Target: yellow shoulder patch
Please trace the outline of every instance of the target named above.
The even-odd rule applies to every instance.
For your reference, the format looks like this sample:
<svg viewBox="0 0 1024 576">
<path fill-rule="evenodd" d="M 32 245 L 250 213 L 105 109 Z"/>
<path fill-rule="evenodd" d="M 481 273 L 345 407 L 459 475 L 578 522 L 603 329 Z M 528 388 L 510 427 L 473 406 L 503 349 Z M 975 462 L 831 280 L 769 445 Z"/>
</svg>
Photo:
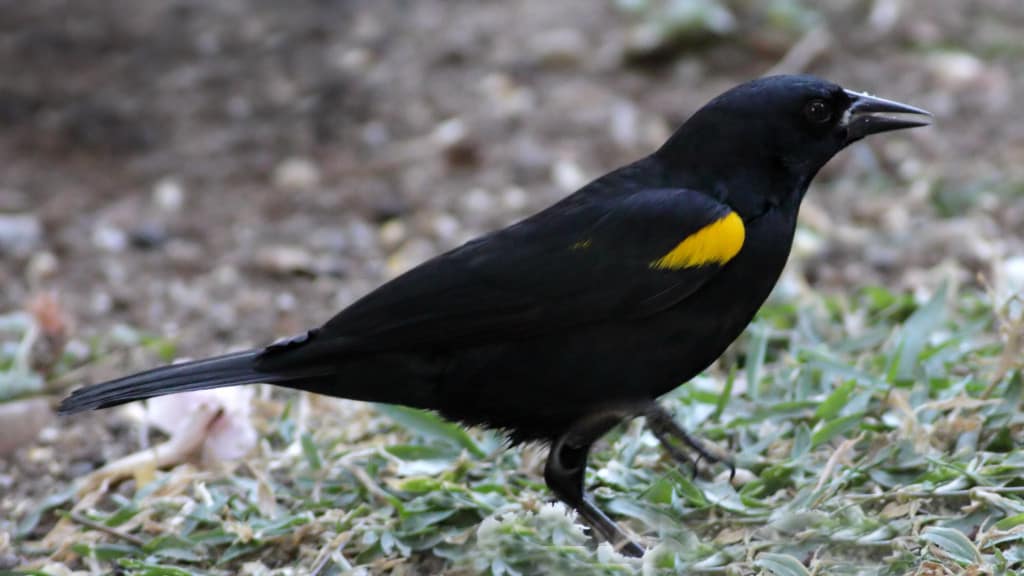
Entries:
<svg viewBox="0 0 1024 576">
<path fill-rule="evenodd" d="M 712 264 L 724 264 L 733 258 L 742 248 L 745 237 L 745 229 L 742 219 L 733 211 L 720 219 L 704 227 L 687 237 L 668 253 L 650 264 L 650 268 L 674 270 Z"/>
</svg>

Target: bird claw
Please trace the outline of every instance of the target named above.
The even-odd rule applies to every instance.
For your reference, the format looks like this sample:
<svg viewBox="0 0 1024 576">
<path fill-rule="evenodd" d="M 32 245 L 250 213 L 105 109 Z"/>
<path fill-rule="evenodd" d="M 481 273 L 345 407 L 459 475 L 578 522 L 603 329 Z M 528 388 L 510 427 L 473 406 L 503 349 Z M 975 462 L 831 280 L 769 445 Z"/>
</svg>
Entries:
<svg viewBox="0 0 1024 576">
<path fill-rule="evenodd" d="M 660 405 L 655 404 L 647 411 L 646 415 L 649 427 L 671 457 L 681 465 L 692 465 L 692 478 L 696 479 L 699 473 L 699 465 L 702 459 L 712 464 L 723 463 L 730 469 L 730 483 L 735 477 L 736 469 L 735 465 L 730 459 L 719 456 L 706 449 L 699 441 L 692 437 L 676 423 L 670 414 Z M 678 441 L 685 445 L 695 456 L 689 454 L 673 441 Z"/>
</svg>

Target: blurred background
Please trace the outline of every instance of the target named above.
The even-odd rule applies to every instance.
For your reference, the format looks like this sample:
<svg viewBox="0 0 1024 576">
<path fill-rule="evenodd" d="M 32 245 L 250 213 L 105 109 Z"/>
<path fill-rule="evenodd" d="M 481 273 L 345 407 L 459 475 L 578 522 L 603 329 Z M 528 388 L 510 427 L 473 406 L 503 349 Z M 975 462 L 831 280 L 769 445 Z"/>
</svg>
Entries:
<svg viewBox="0 0 1024 576">
<path fill-rule="evenodd" d="M 334 0 L 170 0 L 0 0 L 0 367 L 0 401 L 50 394 L 172 357 L 205 355 L 260 344 L 317 324 L 383 281 L 446 249 L 534 212 L 605 172 L 651 152 L 701 104 L 740 81 L 772 73 L 804 72 L 935 112 L 935 126 L 861 142 L 835 159 L 816 180 L 805 204 L 793 259 L 777 296 L 798 301 L 808 291 L 841 293 L 876 284 L 915 294 L 930 294 L 942 281 L 977 285 L 979 277 L 1024 283 L 1024 32 L 1024 4 L 1016 0 L 562 0 Z M 33 505 L 137 442 L 124 421 L 88 415 L 54 423 L 45 404 L 0 410 L 0 448 L 0 534 Z M 12 430 L 33 431 L 17 441 Z"/>
</svg>

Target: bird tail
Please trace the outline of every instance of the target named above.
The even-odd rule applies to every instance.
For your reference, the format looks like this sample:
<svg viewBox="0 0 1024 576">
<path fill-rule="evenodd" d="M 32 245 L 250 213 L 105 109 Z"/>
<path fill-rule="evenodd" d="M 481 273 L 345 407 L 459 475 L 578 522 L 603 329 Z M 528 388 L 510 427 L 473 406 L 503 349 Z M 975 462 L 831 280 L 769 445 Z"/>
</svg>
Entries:
<svg viewBox="0 0 1024 576">
<path fill-rule="evenodd" d="M 133 401 L 175 393 L 256 383 L 274 383 L 279 384 L 302 377 L 302 374 L 267 373 L 257 370 L 254 361 L 262 351 L 250 350 L 206 359 L 169 365 L 78 389 L 63 400 L 59 408 L 60 414 L 69 414 L 88 410 L 111 407 Z"/>
</svg>

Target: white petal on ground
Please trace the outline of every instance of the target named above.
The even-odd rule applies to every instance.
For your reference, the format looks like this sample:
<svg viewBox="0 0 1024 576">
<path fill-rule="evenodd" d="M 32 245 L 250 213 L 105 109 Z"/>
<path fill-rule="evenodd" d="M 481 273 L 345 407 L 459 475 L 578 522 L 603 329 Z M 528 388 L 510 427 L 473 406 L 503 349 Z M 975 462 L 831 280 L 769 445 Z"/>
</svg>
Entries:
<svg viewBox="0 0 1024 576">
<path fill-rule="evenodd" d="M 221 412 L 219 417 L 209 428 L 202 447 L 203 460 L 209 462 L 241 458 L 257 444 L 257 434 L 251 423 L 250 416 L 253 389 L 249 387 L 232 387 L 210 390 L 203 390 L 159 397 L 147 401 L 146 418 L 149 423 L 173 437 L 189 432 L 184 429 L 194 421 L 186 417 L 202 406 Z"/>
</svg>

